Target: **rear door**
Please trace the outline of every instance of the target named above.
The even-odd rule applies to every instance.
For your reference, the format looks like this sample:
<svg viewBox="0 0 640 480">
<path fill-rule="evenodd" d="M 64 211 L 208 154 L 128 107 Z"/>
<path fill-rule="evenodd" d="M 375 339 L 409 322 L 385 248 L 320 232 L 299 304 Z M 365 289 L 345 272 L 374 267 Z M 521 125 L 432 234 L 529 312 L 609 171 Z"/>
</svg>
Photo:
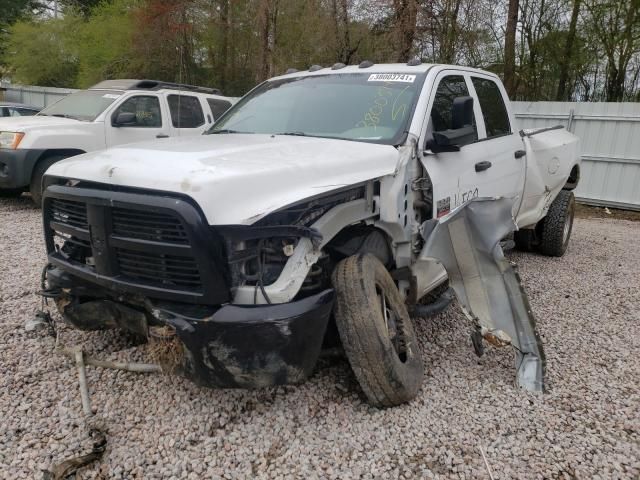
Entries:
<svg viewBox="0 0 640 480">
<path fill-rule="evenodd" d="M 510 117 L 505 100 L 507 96 L 502 85 L 490 76 L 484 76 L 480 74 L 470 73 L 470 86 L 475 100 L 479 105 L 481 113 L 479 120 L 482 124 L 481 133 L 478 143 L 482 147 L 481 158 L 473 162 L 473 170 L 467 170 L 467 174 L 463 184 L 471 185 L 477 181 L 481 186 L 483 196 L 497 196 L 515 199 L 513 214 L 517 213 L 521 201 L 525 178 L 526 161 L 523 142 L 513 126 L 514 122 Z M 478 161 L 484 162 L 478 166 Z"/>
<path fill-rule="evenodd" d="M 147 93 L 128 97 L 124 100 L 110 112 L 105 120 L 106 140 L 107 147 L 112 147 L 117 145 L 154 139 L 168 137 L 170 133 L 170 129 L 166 111 L 163 111 L 163 104 L 157 94 Z M 117 118 L 121 113 L 134 115 L 134 119 L 126 124 L 118 125 Z"/>
</svg>

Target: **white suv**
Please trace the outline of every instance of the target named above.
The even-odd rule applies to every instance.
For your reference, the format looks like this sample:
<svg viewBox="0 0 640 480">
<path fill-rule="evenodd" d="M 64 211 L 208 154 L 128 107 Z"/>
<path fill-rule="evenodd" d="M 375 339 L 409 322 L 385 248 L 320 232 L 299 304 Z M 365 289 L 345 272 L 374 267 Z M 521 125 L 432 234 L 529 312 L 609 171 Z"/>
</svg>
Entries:
<svg viewBox="0 0 640 480">
<path fill-rule="evenodd" d="M 40 206 L 42 175 L 52 164 L 64 158 L 117 145 L 159 138 L 199 135 L 212 126 L 215 120 L 235 102 L 234 98 L 225 97 L 216 89 L 148 80 L 106 80 L 88 89 L 71 94 L 43 110 L 36 116 L 20 118 L 0 118 L 0 196 L 19 195 L 28 188 L 35 203 Z"/>
</svg>

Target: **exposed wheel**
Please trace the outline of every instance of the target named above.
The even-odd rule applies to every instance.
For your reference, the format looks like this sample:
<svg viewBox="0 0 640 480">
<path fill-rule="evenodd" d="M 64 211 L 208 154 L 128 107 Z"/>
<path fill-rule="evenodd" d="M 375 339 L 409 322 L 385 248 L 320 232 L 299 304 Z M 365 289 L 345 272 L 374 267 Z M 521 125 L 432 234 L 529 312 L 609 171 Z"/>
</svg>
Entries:
<svg viewBox="0 0 640 480">
<path fill-rule="evenodd" d="M 336 301 L 334 309 L 336 323 L 345 352 L 358 381 L 371 404 L 380 407 L 395 406 L 413 399 L 421 386 L 423 375 L 422 358 L 414 330 L 405 305 L 392 278 L 382 263 L 371 254 L 358 254 L 342 260 L 335 268 L 332 279 L 336 294 Z"/>
<path fill-rule="evenodd" d="M 521 251 L 528 252 L 534 250 L 536 237 L 535 236 L 535 231 L 531 229 L 523 229 L 514 232 L 514 240 L 516 248 Z"/>
<path fill-rule="evenodd" d="M 42 201 L 42 180 L 45 173 L 48 168 L 55 163 L 65 158 L 65 157 L 57 155 L 53 156 L 50 156 L 40 160 L 36 165 L 33 171 L 29 188 L 32 199 L 36 206 L 41 207 Z"/>
<path fill-rule="evenodd" d="M 575 200 L 573 192 L 562 189 L 552 203 L 545 218 L 541 220 L 541 232 L 540 236 L 539 249 L 544 255 L 561 257 L 564 254 L 567 248 L 572 230 L 575 210 Z"/>
<path fill-rule="evenodd" d="M 23 192 L 25 190 L 21 189 L 0 189 L 0 198 L 16 198 L 20 196 Z"/>
</svg>

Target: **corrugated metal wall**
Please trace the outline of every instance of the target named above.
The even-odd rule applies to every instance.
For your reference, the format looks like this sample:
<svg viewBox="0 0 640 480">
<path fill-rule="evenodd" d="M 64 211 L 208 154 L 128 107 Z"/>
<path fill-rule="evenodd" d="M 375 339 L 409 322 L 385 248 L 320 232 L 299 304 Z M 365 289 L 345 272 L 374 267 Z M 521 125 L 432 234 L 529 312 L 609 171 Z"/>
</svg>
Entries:
<svg viewBox="0 0 640 480">
<path fill-rule="evenodd" d="M 3 83 L 0 87 L 2 88 L 5 101 L 21 103 L 40 108 L 43 108 L 59 100 L 65 96 L 76 91 L 75 89 L 68 89 L 48 87 L 15 85 Z"/>
<path fill-rule="evenodd" d="M 628 209 L 640 210 L 640 103 L 605 103 L 539 102 L 513 102 L 515 112 L 521 128 L 537 128 L 561 124 L 580 137 L 582 157 L 582 176 L 575 193 L 578 198 L 585 203 Z"/>
</svg>

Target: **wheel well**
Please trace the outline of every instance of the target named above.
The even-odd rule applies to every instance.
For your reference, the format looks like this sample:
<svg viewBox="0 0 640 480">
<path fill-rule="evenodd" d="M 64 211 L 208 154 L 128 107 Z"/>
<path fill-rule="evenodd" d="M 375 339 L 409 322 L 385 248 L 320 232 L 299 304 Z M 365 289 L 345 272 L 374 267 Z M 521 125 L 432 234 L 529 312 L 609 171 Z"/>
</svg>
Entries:
<svg viewBox="0 0 640 480">
<path fill-rule="evenodd" d="M 85 151 L 78 149 L 50 149 L 44 151 L 38 158 L 34 166 L 33 170 L 35 171 L 37 165 L 49 158 L 56 156 L 61 156 L 66 158 L 81 154 L 86 153 Z"/>
<path fill-rule="evenodd" d="M 376 256 L 388 269 L 393 262 L 392 250 L 389 238 L 385 232 L 372 226 L 362 225 L 353 225 L 345 228 L 330 241 L 325 248 L 333 253 L 345 258 L 360 253 L 369 253 Z"/>
<path fill-rule="evenodd" d="M 579 165 L 574 165 L 569 175 L 569 177 L 563 189 L 566 190 L 572 190 L 576 188 L 579 182 L 580 178 L 580 169 Z"/>
</svg>

